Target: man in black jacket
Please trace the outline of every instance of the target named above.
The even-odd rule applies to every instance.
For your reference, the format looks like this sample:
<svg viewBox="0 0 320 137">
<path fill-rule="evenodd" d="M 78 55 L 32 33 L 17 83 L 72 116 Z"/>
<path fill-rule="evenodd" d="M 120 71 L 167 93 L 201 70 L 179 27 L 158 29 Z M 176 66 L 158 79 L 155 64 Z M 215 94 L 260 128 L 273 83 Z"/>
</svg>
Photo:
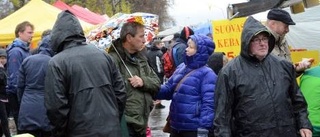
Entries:
<svg viewBox="0 0 320 137">
<path fill-rule="evenodd" d="M 58 137 L 73 137 L 77 136 L 90 137 L 121 137 L 120 119 L 123 113 L 126 99 L 125 87 L 121 75 L 117 69 L 115 64 L 109 55 L 93 46 L 87 45 L 82 28 L 78 20 L 73 14 L 68 11 L 64 11 L 60 13 L 51 33 L 51 40 L 52 48 L 57 54 L 53 56 L 48 65 L 45 83 L 45 105 L 47 109 L 48 117 L 54 127 L 53 132 L 53 136 Z"/>
<path fill-rule="evenodd" d="M 294 66 L 289 62 L 270 54 L 274 46 L 275 40 L 272 34 L 259 22 L 250 16 L 245 22 L 241 38 L 241 51 L 239 56 L 229 62 L 219 73 L 215 95 L 215 104 L 216 108 L 214 124 L 214 132 L 216 137 L 229 137 L 233 136 L 238 137 L 298 137 L 298 131 L 302 137 L 312 137 L 311 129 L 312 129 L 310 121 L 308 120 L 307 105 L 305 100 L 296 82 L 295 71 Z"/>
</svg>

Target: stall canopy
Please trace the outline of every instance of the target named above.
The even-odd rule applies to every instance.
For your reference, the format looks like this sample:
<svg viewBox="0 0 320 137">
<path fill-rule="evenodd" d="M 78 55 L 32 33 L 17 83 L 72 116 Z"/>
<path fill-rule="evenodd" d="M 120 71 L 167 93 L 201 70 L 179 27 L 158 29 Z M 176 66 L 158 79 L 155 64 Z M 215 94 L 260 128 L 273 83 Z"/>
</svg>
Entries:
<svg viewBox="0 0 320 137">
<path fill-rule="evenodd" d="M 95 19 L 96 22 L 100 23 L 104 22 L 109 18 L 108 15 L 104 14 L 106 15 L 100 15 L 89 10 L 89 9 L 81 7 L 82 6 L 77 5 L 74 5 L 70 7 L 76 10 L 76 11 L 85 13 L 92 18 Z"/>
<path fill-rule="evenodd" d="M 295 23 L 296 21 L 296 25 L 290 25 L 290 31 L 286 36 L 288 42 L 292 47 L 297 49 L 302 48 L 310 50 L 320 50 L 319 45 L 320 47 L 320 37 L 319 39 L 320 33 L 320 6 L 316 6 L 311 8 L 307 8 L 306 11 L 298 14 L 291 14 L 289 10 L 288 10 L 291 15 L 291 16 Z"/>
<path fill-rule="evenodd" d="M 102 16 L 92 12 L 87 9 L 85 9 L 79 6 L 75 5 L 72 7 L 71 7 L 65 3 L 60 0 L 57 0 L 53 5 L 58 8 L 62 10 L 68 10 L 78 17 L 79 18 L 91 24 L 92 24 L 96 25 L 104 22 L 107 20 Z"/>
<path fill-rule="evenodd" d="M 14 40 L 15 36 L 14 32 L 17 25 L 18 24 L 24 21 L 28 21 L 33 24 L 35 28 L 34 33 L 33 42 L 32 46 L 37 46 L 34 43 L 38 42 L 41 38 L 41 36 L 42 32 L 48 29 L 52 29 L 53 26 L 56 20 L 58 15 L 61 11 L 53 6 L 41 0 L 32 0 L 29 2 L 21 8 L 0 21 L 0 46 L 5 46 L 9 44 Z M 84 30 L 85 31 L 86 31 L 93 27 L 93 25 L 89 23 L 79 20 Z"/>
</svg>

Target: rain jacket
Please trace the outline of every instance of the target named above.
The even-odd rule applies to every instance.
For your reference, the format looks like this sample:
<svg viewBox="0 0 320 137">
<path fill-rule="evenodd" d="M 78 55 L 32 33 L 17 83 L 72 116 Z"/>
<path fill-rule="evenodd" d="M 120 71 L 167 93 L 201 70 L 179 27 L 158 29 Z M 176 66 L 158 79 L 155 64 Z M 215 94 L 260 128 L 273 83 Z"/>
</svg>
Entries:
<svg viewBox="0 0 320 137">
<path fill-rule="evenodd" d="M 312 68 L 305 71 L 301 77 L 300 83 L 300 87 L 302 92 L 306 99 L 308 106 L 309 118 L 312 124 L 313 128 L 313 137 L 320 137 L 320 65 L 317 66 Z"/>
<path fill-rule="evenodd" d="M 18 95 L 18 99 L 21 103 L 20 104 L 20 108 L 18 120 L 18 130 L 36 130 L 51 131 L 52 127 L 50 126 L 49 121 L 46 114 L 46 110 L 44 104 L 44 84 L 45 76 L 47 69 L 48 63 L 50 59 L 53 54 L 53 52 L 49 46 L 50 36 L 43 37 L 42 43 L 39 47 L 39 54 L 33 55 L 28 57 L 23 61 L 18 74 L 18 81 L 17 85 L 18 87 L 17 91 Z"/>
<path fill-rule="evenodd" d="M 109 53 L 113 58 L 119 71 L 120 71 L 125 82 L 127 95 L 127 100 L 125 108 L 125 118 L 128 124 L 131 124 L 135 131 L 142 134 L 146 134 L 146 129 L 150 112 L 153 106 L 153 98 L 157 93 L 159 89 L 160 85 L 160 81 L 156 74 L 149 65 L 145 56 L 140 52 L 130 55 L 127 51 L 122 45 L 120 39 L 113 41 L 114 46 L 110 46 Z M 132 74 L 139 76 L 143 80 L 144 86 L 139 88 L 133 88 L 127 79 L 131 77 L 122 62 L 115 50 L 114 47 L 116 48 L 120 55 L 122 59 Z"/>
<path fill-rule="evenodd" d="M 189 57 L 185 55 L 185 62 L 178 66 L 178 67 L 174 73 L 166 83 L 162 85 L 159 93 L 156 98 L 161 99 L 171 100 L 170 111 L 169 115 L 170 119 L 171 128 L 177 131 L 197 131 L 198 128 L 209 130 L 213 127 L 214 111 L 214 92 L 217 76 L 206 64 L 209 57 L 212 53 L 214 49 L 214 44 L 210 38 L 206 36 L 202 35 L 193 35 L 189 37 L 196 43 L 197 47 L 197 51 L 195 55 Z M 191 72 L 180 85 L 175 92 L 174 91 L 177 85 L 189 72 Z M 192 72 L 192 70 L 196 70 Z"/>
<path fill-rule="evenodd" d="M 118 70 L 113 68 L 116 67 L 111 57 L 104 52 L 91 45 L 86 44 L 82 28 L 78 20 L 73 14 L 68 11 L 64 11 L 59 14 L 56 22 L 52 30 L 51 44 L 53 45 L 52 49 L 57 53 L 49 62 L 45 80 L 45 105 L 47 109 L 48 118 L 52 123 L 54 127 L 53 132 L 53 136 L 58 137 L 121 137 L 120 120 L 123 111 L 126 98 L 124 83 Z"/>
<path fill-rule="evenodd" d="M 216 112 L 215 110 L 214 130 L 216 137 L 232 137 L 230 136 L 240 137 L 296 137 L 299 129 L 304 128 L 312 129 L 311 125 L 308 119 L 307 106 L 306 102 L 296 82 L 295 75 L 295 71 L 293 65 L 289 62 L 285 60 L 269 54 L 260 62 L 256 57 L 249 55 L 250 41 L 255 35 L 263 31 L 269 32 L 263 25 L 252 17 L 249 17 L 245 22 L 241 38 L 241 49 L 240 56 L 238 56 L 226 65 L 219 74 L 217 84 L 215 100 Z M 275 40 L 272 35 L 269 38 L 269 53 L 273 50 Z M 234 126 L 233 133 L 231 128 L 233 124 Z"/>
<path fill-rule="evenodd" d="M 8 73 L 7 88 L 7 93 L 17 94 L 17 79 L 19 67 L 20 67 L 23 61 L 26 57 L 30 56 L 28 43 L 24 42 L 18 38 L 16 38 L 11 45 L 8 46 L 7 51 L 7 69 Z"/>
</svg>

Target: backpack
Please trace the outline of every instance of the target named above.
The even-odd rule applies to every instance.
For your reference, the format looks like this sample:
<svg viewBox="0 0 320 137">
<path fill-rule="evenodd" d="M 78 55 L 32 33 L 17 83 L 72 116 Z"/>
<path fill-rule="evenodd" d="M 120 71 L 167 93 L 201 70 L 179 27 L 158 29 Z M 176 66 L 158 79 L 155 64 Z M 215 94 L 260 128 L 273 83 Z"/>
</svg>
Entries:
<svg viewBox="0 0 320 137">
<path fill-rule="evenodd" d="M 164 74 L 166 78 L 170 78 L 173 73 L 175 70 L 175 66 L 174 61 L 172 56 L 172 52 L 171 50 L 167 50 L 163 55 L 162 57 L 163 63 Z"/>
</svg>

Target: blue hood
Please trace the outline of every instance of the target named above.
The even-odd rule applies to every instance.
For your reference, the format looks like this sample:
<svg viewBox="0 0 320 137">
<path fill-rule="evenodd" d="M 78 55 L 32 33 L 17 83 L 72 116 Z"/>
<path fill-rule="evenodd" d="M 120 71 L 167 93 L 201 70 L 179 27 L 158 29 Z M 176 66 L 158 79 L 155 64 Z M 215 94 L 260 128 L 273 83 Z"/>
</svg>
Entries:
<svg viewBox="0 0 320 137">
<path fill-rule="evenodd" d="M 51 58 L 54 54 L 54 51 L 52 50 L 51 41 L 51 35 L 47 35 L 49 36 L 45 36 L 42 40 L 39 46 L 39 52 L 40 54 L 44 54 L 50 56 Z"/>
<path fill-rule="evenodd" d="M 199 34 L 194 34 L 196 35 L 191 35 L 190 38 L 191 39 L 194 41 L 197 47 L 197 51 L 195 55 L 188 57 L 190 56 L 185 55 L 185 63 L 188 68 L 194 69 L 199 68 L 205 65 L 206 65 L 207 61 L 209 57 L 213 52 L 215 48 L 215 45 L 211 38 L 207 36 Z"/>
<path fill-rule="evenodd" d="M 9 51 L 14 47 L 18 47 L 26 51 L 29 51 L 29 43 L 25 42 L 24 42 L 20 39 L 19 38 L 15 38 L 12 44 L 10 45 L 9 46 L 7 49 Z"/>
</svg>

